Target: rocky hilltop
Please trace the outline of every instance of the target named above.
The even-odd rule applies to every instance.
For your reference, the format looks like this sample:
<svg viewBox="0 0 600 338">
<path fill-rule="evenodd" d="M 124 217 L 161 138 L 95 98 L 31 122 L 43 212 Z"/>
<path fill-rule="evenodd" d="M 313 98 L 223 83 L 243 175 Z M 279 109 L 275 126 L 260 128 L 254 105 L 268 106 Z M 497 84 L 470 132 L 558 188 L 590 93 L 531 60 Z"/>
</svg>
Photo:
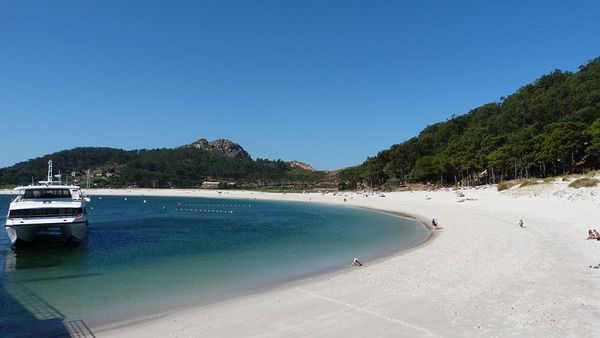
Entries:
<svg viewBox="0 0 600 338">
<path fill-rule="evenodd" d="M 231 158 L 250 158 L 250 155 L 238 144 L 231 141 L 227 139 L 217 139 L 213 141 L 209 141 L 203 138 L 182 147 L 193 147 L 201 150 L 208 151 L 216 152 Z"/>
<path fill-rule="evenodd" d="M 294 160 L 294 161 L 287 162 L 290 166 L 295 168 L 299 168 L 313 172 L 316 170 L 310 165 L 309 164 Z"/>
</svg>

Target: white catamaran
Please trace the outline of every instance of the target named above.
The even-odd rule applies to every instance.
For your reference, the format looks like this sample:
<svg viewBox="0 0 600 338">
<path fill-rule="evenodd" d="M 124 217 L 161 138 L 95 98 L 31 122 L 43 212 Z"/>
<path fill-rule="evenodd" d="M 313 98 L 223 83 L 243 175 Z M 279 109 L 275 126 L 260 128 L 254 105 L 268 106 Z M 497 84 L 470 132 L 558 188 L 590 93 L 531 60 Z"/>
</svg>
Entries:
<svg viewBox="0 0 600 338">
<path fill-rule="evenodd" d="M 84 197 L 79 186 L 69 185 L 63 185 L 60 180 L 54 182 L 52 172 L 52 161 L 49 161 L 47 181 L 39 181 L 39 185 L 20 186 L 13 189 L 20 193 L 10 204 L 5 226 L 10 242 L 14 245 L 20 242 L 31 242 L 39 235 L 60 235 L 63 241 L 73 240 L 80 241 L 85 238 L 88 222 L 86 208 L 86 203 L 89 199 Z"/>
</svg>

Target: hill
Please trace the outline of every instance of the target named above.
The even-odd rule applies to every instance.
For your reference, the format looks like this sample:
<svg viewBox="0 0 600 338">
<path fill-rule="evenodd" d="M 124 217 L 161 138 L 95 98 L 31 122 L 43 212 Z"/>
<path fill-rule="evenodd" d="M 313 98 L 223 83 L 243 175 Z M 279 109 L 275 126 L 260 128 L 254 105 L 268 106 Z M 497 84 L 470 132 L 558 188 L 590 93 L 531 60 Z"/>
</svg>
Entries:
<svg viewBox="0 0 600 338">
<path fill-rule="evenodd" d="M 477 108 L 461 116 L 452 116 L 449 120 L 426 127 L 419 135 L 380 152 L 359 166 L 342 170 L 338 174 L 341 188 L 354 188 L 362 186 L 391 188 L 410 182 L 428 182 L 440 184 L 457 184 L 468 185 L 499 182 L 508 179 L 549 176 L 558 174 L 582 172 L 600 167 L 600 57 L 582 66 L 575 73 L 556 70 L 521 88 L 509 96 Z"/>
<path fill-rule="evenodd" d="M 176 148 L 144 149 L 129 151 L 111 148 L 84 147 L 61 151 L 0 169 L 0 185 L 9 186 L 25 184 L 45 178 L 48 160 L 53 160 L 55 171 L 62 170 L 63 178 L 85 185 L 87 181 L 87 173 L 91 175 L 91 185 L 95 187 L 140 187 L 173 188 L 199 187 L 204 180 L 220 181 L 223 188 L 232 187 L 252 188 L 263 187 L 297 187 L 316 186 L 328 183 L 322 181 L 327 175 L 323 172 L 304 169 L 280 160 L 252 159 L 241 146 L 230 141 L 221 139 L 212 142 L 202 139 L 189 145 Z"/>
</svg>

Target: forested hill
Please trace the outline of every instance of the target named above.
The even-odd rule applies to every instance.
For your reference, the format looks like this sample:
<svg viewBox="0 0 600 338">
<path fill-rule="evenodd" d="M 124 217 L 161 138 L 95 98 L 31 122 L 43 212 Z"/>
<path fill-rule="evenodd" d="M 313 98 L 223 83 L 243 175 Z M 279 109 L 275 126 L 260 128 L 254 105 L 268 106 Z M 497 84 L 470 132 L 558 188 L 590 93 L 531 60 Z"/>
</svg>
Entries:
<svg viewBox="0 0 600 338">
<path fill-rule="evenodd" d="M 185 146 L 173 149 L 169 148 L 160 149 L 127 151 L 119 149 L 90 147 L 65 150 L 0 169 L 0 185 L 9 186 L 31 183 L 32 179 L 36 181 L 46 179 L 48 160 L 52 160 L 55 175 L 60 169 L 63 179 L 83 185 L 87 184 L 87 174 L 89 169 L 92 187 L 112 187 L 116 188 L 131 187 L 181 188 L 198 187 L 206 180 L 219 181 L 222 188 L 231 187 L 253 188 L 258 187 L 300 187 L 308 185 L 318 185 L 327 175 L 323 172 L 315 172 L 299 168 L 280 160 L 275 161 L 262 159 L 253 160 L 248 156 L 234 156 L 230 154 L 207 150 L 191 146 Z"/>
<path fill-rule="evenodd" d="M 492 183 L 507 179 L 526 177 L 541 177 L 565 173 L 577 173 L 600 168 L 600 57 L 582 66 L 575 73 L 556 70 L 521 88 L 513 94 L 496 102 L 481 106 L 461 116 L 454 116 L 447 121 L 428 126 L 417 136 L 383 151 L 356 167 L 344 169 L 338 173 L 341 188 L 354 188 L 358 186 L 380 186 L 392 188 L 407 182 L 426 182 L 446 184 L 473 184 Z"/>
</svg>

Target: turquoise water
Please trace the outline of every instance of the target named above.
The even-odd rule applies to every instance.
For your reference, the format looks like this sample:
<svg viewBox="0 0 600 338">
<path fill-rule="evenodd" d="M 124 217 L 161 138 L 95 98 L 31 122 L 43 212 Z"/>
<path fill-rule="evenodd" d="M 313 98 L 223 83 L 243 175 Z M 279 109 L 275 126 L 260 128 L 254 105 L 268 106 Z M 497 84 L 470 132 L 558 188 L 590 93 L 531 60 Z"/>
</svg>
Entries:
<svg viewBox="0 0 600 338">
<path fill-rule="evenodd" d="M 79 246 L 65 246 L 59 243 L 46 242 L 30 247 L 11 250 L 4 231 L 0 236 L 0 259 L 3 263 L 0 294 L 0 336 L 30 334 L 34 336 L 65 333 L 65 325 L 98 325 L 108 322 L 161 313 L 176 308 L 200 305 L 246 293 L 270 288 L 320 273 L 348 267 L 355 256 L 365 263 L 395 251 L 415 245 L 427 236 L 427 231 L 415 221 L 367 210 L 306 203 L 292 203 L 248 200 L 150 197 L 105 197 L 94 197 L 88 207 L 90 223 L 87 240 Z M 11 197 L 0 195 L 0 213 L 4 216 Z"/>
</svg>

